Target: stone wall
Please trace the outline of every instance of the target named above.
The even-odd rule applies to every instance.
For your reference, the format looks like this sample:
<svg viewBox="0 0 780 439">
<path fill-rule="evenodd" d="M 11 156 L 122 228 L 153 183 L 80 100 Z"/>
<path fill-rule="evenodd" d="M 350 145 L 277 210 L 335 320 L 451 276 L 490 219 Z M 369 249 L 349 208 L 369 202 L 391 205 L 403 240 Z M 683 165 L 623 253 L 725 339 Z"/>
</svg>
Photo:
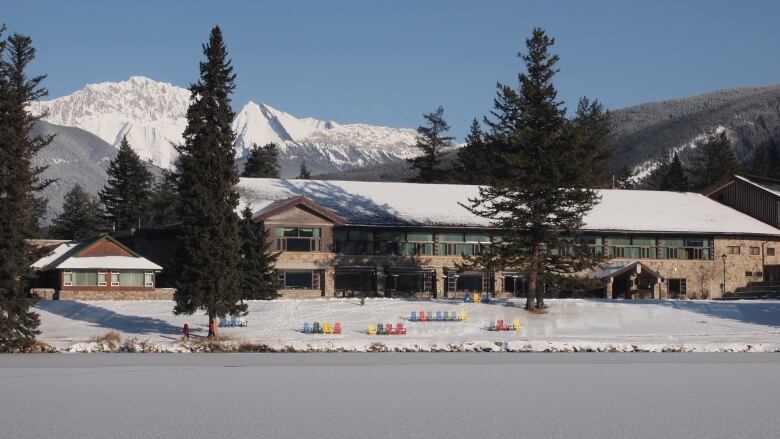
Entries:
<svg viewBox="0 0 780 439">
<path fill-rule="evenodd" d="M 129 301 L 138 300 L 173 300 L 174 288 L 158 288 L 153 290 L 129 291 L 83 291 L 75 290 L 61 291 L 54 297 L 60 300 L 85 301 L 112 300 L 125 300 Z"/>
</svg>

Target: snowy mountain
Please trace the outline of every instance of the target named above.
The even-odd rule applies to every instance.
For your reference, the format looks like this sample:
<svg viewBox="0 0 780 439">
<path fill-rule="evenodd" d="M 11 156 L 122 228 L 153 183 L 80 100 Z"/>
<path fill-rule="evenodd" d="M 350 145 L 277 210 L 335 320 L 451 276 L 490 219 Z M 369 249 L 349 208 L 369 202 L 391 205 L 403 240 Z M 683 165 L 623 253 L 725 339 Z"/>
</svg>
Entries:
<svg viewBox="0 0 780 439">
<path fill-rule="evenodd" d="M 54 124 L 79 128 L 94 134 L 117 148 L 123 135 L 127 135 L 131 144 L 141 157 L 161 167 L 170 168 L 178 155 L 171 143 L 181 143 L 186 122 L 185 117 L 190 95 L 189 90 L 167 83 L 159 82 L 143 77 L 135 76 L 124 82 L 92 84 L 70 95 L 32 104 L 32 113 L 48 112 L 45 120 Z M 275 141 L 279 146 L 281 155 L 280 160 L 283 176 L 296 176 L 300 163 L 304 161 L 313 173 L 333 172 L 382 163 L 414 156 L 415 131 L 359 124 L 341 124 L 309 118 L 299 118 L 266 105 L 249 102 L 238 113 L 232 127 L 238 133 L 235 145 L 237 158 L 240 165 L 253 143 L 260 145 Z"/>
</svg>

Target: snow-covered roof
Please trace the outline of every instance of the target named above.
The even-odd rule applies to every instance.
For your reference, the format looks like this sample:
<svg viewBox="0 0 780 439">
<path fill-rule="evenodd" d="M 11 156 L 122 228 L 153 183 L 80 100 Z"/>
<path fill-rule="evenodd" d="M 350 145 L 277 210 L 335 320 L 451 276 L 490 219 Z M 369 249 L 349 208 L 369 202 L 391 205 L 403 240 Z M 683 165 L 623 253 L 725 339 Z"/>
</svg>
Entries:
<svg viewBox="0 0 780 439">
<path fill-rule="evenodd" d="M 162 270 L 162 267 L 142 257 L 118 256 L 103 256 L 99 257 L 72 257 L 68 258 L 55 267 L 61 269 L 120 269 L 151 270 Z"/>
<path fill-rule="evenodd" d="M 39 270 L 66 269 L 117 269 L 162 270 L 162 267 L 140 256 L 78 256 L 81 252 L 101 239 L 109 239 L 116 242 L 113 238 L 102 236 L 98 236 L 84 240 L 65 243 L 58 246 L 49 253 L 32 264 L 32 268 Z"/>
<path fill-rule="evenodd" d="M 776 182 L 768 179 L 764 179 L 750 178 L 737 175 L 733 177 L 752 185 L 757 186 L 775 195 L 776 196 L 780 197 L 780 182 Z"/>
<path fill-rule="evenodd" d="M 238 186 L 241 197 L 241 205 L 250 205 L 255 212 L 273 202 L 302 195 L 342 216 L 352 225 L 483 227 L 491 227 L 490 221 L 473 214 L 458 203 L 468 204 L 468 199 L 478 195 L 478 186 L 461 185 L 315 180 L 242 178 Z M 697 193 L 626 190 L 598 190 L 602 200 L 585 218 L 585 229 L 595 231 L 769 235 L 780 236 L 780 230 Z"/>
</svg>

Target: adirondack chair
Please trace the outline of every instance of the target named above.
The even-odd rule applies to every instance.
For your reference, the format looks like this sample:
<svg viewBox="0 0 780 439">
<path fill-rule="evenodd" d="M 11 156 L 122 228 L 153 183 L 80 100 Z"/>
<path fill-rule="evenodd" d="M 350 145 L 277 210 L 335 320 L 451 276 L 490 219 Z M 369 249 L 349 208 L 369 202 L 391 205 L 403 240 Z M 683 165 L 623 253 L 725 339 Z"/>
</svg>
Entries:
<svg viewBox="0 0 780 439">
<path fill-rule="evenodd" d="M 482 293 L 480 300 L 481 304 L 482 303 L 488 304 L 490 301 L 488 293 Z"/>
<path fill-rule="evenodd" d="M 418 321 L 418 319 L 416 311 L 411 311 L 410 321 L 414 321 L 414 322 Z"/>
<path fill-rule="evenodd" d="M 374 325 L 370 324 L 368 326 L 368 331 L 369 335 L 373 336 L 377 335 L 377 331 Z"/>
<path fill-rule="evenodd" d="M 312 332 L 317 334 L 322 333 L 322 329 L 319 322 L 314 322 L 312 326 Z"/>
<path fill-rule="evenodd" d="M 459 320 L 463 322 L 467 322 L 468 321 L 468 317 L 465 311 L 466 310 L 461 310 L 459 316 L 460 317 Z"/>
<path fill-rule="evenodd" d="M 435 317 L 437 321 L 444 321 L 444 319 L 443 315 L 441 311 L 437 311 Z"/>
<path fill-rule="evenodd" d="M 472 299 L 471 294 L 467 293 L 463 295 L 465 296 L 464 297 L 463 302 L 466 303 L 471 303 L 472 301 Z"/>
<path fill-rule="evenodd" d="M 333 332 L 332 328 L 329 322 L 325 321 L 324 320 L 322 330 L 323 334 L 332 334 Z"/>
<path fill-rule="evenodd" d="M 494 322 L 491 321 L 487 329 L 490 331 L 497 331 L 497 328 Z"/>
<path fill-rule="evenodd" d="M 220 327 L 226 327 L 227 323 L 225 317 L 220 315 L 218 325 Z"/>
<path fill-rule="evenodd" d="M 378 324 L 377 325 L 377 335 L 387 335 L 387 333 L 385 327 L 380 323 Z"/>
<path fill-rule="evenodd" d="M 515 331 L 520 331 L 522 330 L 522 326 L 518 318 L 513 321 L 513 326 Z"/>
<path fill-rule="evenodd" d="M 239 318 L 238 321 L 240 327 L 244 327 L 248 326 L 248 320 L 243 318 Z"/>
<path fill-rule="evenodd" d="M 387 323 L 385 326 L 385 330 L 388 335 L 395 335 L 396 333 L 392 323 Z"/>
<path fill-rule="evenodd" d="M 508 329 L 503 320 L 498 320 L 496 326 L 497 330 L 500 331 L 507 331 Z"/>
<path fill-rule="evenodd" d="M 473 294 L 473 303 L 479 303 L 480 301 L 480 297 L 479 293 L 475 291 Z"/>
<path fill-rule="evenodd" d="M 427 312 L 426 319 L 429 321 L 436 321 L 436 318 L 433 312 L 432 311 L 428 311 L 430 312 Z"/>
<path fill-rule="evenodd" d="M 407 332 L 405 327 L 404 327 L 403 323 L 398 323 L 396 326 L 396 330 L 395 330 L 397 335 L 406 335 Z"/>
<path fill-rule="evenodd" d="M 419 321 L 423 322 L 427 321 L 425 313 L 423 310 L 420 310 L 419 313 Z"/>
<path fill-rule="evenodd" d="M 444 320 L 447 321 L 452 321 L 453 319 L 450 313 L 451 312 L 445 311 L 444 314 Z"/>
<path fill-rule="evenodd" d="M 340 322 L 336 322 L 333 327 L 333 334 L 341 334 L 342 332 L 342 330 Z"/>
<path fill-rule="evenodd" d="M 304 322 L 303 327 L 303 333 L 310 334 L 308 333 L 312 333 L 312 329 L 309 323 L 308 322 Z"/>
</svg>

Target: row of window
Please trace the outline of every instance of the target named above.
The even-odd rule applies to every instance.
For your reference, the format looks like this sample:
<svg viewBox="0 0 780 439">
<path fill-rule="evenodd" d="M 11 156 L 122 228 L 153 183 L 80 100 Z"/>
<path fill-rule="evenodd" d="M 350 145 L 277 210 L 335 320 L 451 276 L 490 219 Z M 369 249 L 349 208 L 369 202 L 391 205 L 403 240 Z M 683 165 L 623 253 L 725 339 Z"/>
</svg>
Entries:
<svg viewBox="0 0 780 439">
<path fill-rule="evenodd" d="M 727 253 L 734 255 L 741 254 L 741 246 L 727 246 Z M 754 246 L 749 246 L 749 254 L 755 256 L 761 255 L 761 251 L 760 247 Z M 775 256 L 775 249 L 770 247 L 766 249 L 767 256 Z"/>
<path fill-rule="evenodd" d="M 63 272 L 63 286 L 107 286 L 109 282 L 111 286 L 139 286 L 154 287 L 154 271 L 132 270 L 67 270 Z M 110 272 L 110 277 L 106 275 Z"/>
</svg>

